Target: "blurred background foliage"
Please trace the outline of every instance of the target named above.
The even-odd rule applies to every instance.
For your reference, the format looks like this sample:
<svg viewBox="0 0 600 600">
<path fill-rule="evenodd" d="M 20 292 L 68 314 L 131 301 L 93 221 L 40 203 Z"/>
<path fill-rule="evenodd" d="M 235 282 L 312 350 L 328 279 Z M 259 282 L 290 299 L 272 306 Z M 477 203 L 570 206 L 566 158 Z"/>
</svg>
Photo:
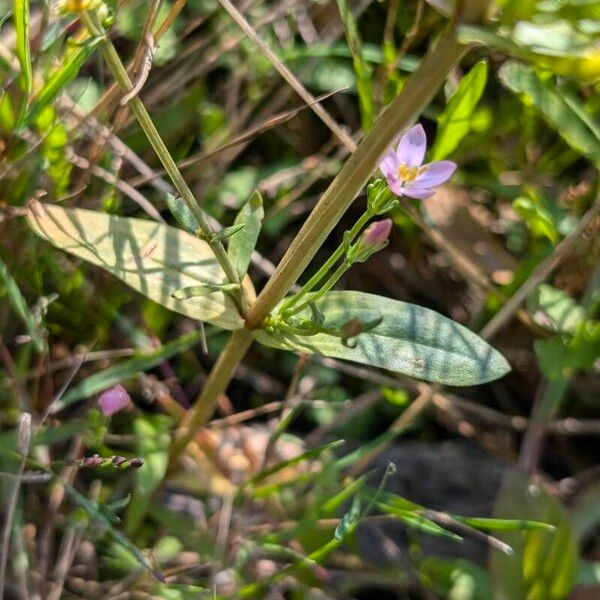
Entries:
<svg viewBox="0 0 600 600">
<path fill-rule="evenodd" d="M 73 13 L 57 15 L 52 2 L 0 2 L 0 359 L 0 480 L 9 567 L 3 584 L 6 598 L 189 598 L 205 597 L 534 599 L 593 598 L 600 594 L 598 439 L 600 432 L 600 220 L 597 167 L 600 160 L 600 4 L 592 0 L 498 0 L 485 27 L 464 21 L 456 28 L 459 39 L 474 46 L 420 119 L 432 141 L 429 159 L 450 158 L 460 165 L 453 182 L 416 208 L 420 219 L 398 208 L 390 247 L 345 275 L 344 286 L 428 306 L 487 336 L 512 364 L 512 373 L 500 381 L 475 388 L 444 389 L 327 359 L 300 357 L 255 345 L 179 471 L 166 473 L 171 430 L 197 395 L 226 338 L 224 333 L 171 312 L 133 292 L 105 272 L 54 249 L 31 233 L 22 215 L 30 199 L 173 222 L 165 203 L 168 185 L 145 138 L 114 87 L 111 76 Z M 214 0 L 163 1 L 153 24 L 144 25 L 150 1 L 108 2 L 112 38 L 124 62 L 149 60 L 141 31 L 151 25 L 157 47 L 140 95 L 203 208 L 226 226 L 256 188 L 264 194 L 266 219 L 250 274 L 259 289 L 348 153 Z M 354 136 L 368 129 L 379 111 L 397 95 L 454 12 L 452 1 L 244 1 L 237 4 L 259 35 L 314 95 L 327 94 L 321 104 Z M 98 394 L 120 382 L 133 400 L 129 408 L 107 419 L 97 407 Z M 33 414 L 34 433 L 28 459 L 18 455 L 18 422 L 24 411 Z M 317 257 L 324 260 L 363 209 L 359 198 Z M 143 459 L 142 468 L 85 465 L 92 455 Z M 505 309 L 524 286 L 529 290 L 522 308 Z M 541 521 L 556 528 L 538 528 L 528 521 Z"/>
</svg>

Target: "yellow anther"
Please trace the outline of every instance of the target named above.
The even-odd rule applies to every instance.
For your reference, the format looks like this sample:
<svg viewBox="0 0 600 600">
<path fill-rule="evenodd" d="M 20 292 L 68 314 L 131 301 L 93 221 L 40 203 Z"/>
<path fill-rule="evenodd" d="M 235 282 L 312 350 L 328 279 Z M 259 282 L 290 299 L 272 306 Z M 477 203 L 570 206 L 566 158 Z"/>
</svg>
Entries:
<svg viewBox="0 0 600 600">
<path fill-rule="evenodd" d="M 421 171 L 424 167 L 419 168 L 417 167 L 408 167 L 404 162 L 398 166 L 397 174 L 398 178 L 401 182 L 413 182 L 417 176 Z"/>
</svg>

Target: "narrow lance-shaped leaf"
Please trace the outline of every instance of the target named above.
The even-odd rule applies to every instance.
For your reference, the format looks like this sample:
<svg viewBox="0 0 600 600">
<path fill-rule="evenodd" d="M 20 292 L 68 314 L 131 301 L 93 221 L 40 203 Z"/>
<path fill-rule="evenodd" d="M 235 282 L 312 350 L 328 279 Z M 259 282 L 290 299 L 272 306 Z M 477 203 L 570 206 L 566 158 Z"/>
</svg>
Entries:
<svg viewBox="0 0 600 600">
<path fill-rule="evenodd" d="M 24 94 L 21 115 L 25 115 L 29 101 L 29 96 L 31 92 L 33 78 L 30 52 L 29 31 L 29 21 L 30 11 L 29 0 L 14 0 L 14 12 L 13 16 L 15 29 L 16 41 L 16 50 L 20 66 L 20 72 L 19 81 Z"/>
<path fill-rule="evenodd" d="M 351 291 L 336 291 L 328 293 L 316 303 L 318 310 L 325 316 L 324 326 L 330 331 L 339 329 L 352 320 L 367 324 L 377 318 L 382 318 L 382 322 L 371 330 L 358 334 L 353 347 L 342 344 L 339 337 L 324 333 L 308 336 L 264 329 L 255 332 L 256 339 L 267 346 L 301 352 L 319 354 L 369 365 L 427 380 L 458 386 L 474 385 L 497 379 L 511 369 L 502 355 L 471 331 L 447 318 L 426 308 L 366 293 Z M 310 311 L 307 309 L 298 315 L 306 319 L 310 319 Z"/>
<path fill-rule="evenodd" d="M 51 103 L 67 84 L 71 82 L 76 76 L 83 65 L 93 52 L 101 39 L 92 39 L 85 42 L 73 56 L 70 51 L 63 57 L 63 64 L 48 80 L 32 102 L 27 115 L 28 120 L 33 119 L 46 106 Z"/>
<path fill-rule="evenodd" d="M 600 139 L 598 130 L 590 125 L 589 119 L 581 119 L 579 112 L 573 110 L 569 103 L 565 101 L 562 91 L 559 92 L 551 81 L 542 81 L 533 68 L 510 60 L 502 66 L 499 73 L 501 81 L 514 92 L 525 96 L 541 114 L 545 119 L 572 148 L 593 161 L 600 161 Z"/>
<path fill-rule="evenodd" d="M 241 209 L 235 219 L 234 226 L 243 226 L 229 239 L 228 250 L 228 254 L 232 263 L 241 277 L 246 275 L 250 262 L 261 228 L 264 217 L 263 199 L 259 191 L 255 191 Z"/>
<path fill-rule="evenodd" d="M 448 156 L 453 152 L 470 129 L 470 119 L 482 95 L 486 85 L 488 68 L 486 62 L 481 61 L 472 68 L 461 80 L 457 88 L 448 103 L 444 111 L 438 118 L 438 128 L 435 143 L 432 150 L 432 160 L 439 160 Z"/>
<path fill-rule="evenodd" d="M 226 276 L 207 243 L 181 230 L 163 224 L 141 219 L 131 219 L 83 209 L 68 209 L 36 202 L 29 205 L 28 219 L 31 225 L 38 235 L 60 248 L 107 270 L 141 293 L 164 306 L 193 318 L 211 323 L 226 329 L 233 330 L 243 327 L 243 321 L 234 302 L 229 295 L 221 291 L 202 296 L 181 300 L 173 297 L 174 292 L 195 285 L 219 285 L 227 283 Z M 246 278 L 243 285 L 246 293 L 250 298 L 255 297 L 251 282 Z"/>
</svg>

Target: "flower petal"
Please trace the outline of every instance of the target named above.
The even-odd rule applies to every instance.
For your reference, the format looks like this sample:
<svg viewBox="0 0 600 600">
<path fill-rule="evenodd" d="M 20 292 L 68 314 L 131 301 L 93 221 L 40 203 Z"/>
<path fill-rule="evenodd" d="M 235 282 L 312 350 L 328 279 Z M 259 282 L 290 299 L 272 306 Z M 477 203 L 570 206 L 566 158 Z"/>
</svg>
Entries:
<svg viewBox="0 0 600 600">
<path fill-rule="evenodd" d="M 405 196 L 415 199 L 424 199 L 428 198 L 434 194 L 435 190 L 425 188 L 411 187 L 406 187 L 403 192 Z"/>
<path fill-rule="evenodd" d="M 429 163 L 420 168 L 423 170 L 418 174 L 413 183 L 416 187 L 423 188 L 431 188 L 440 185 L 450 179 L 457 167 L 456 163 L 446 160 Z"/>
<path fill-rule="evenodd" d="M 388 181 L 390 178 L 395 179 L 397 178 L 398 162 L 396 155 L 392 150 L 388 150 L 379 163 L 379 168 Z"/>
<path fill-rule="evenodd" d="M 417 124 L 410 129 L 401 137 L 396 153 L 398 163 L 403 163 L 410 167 L 417 167 L 422 164 L 425 154 L 427 142 L 425 131 L 421 124 Z"/>
<path fill-rule="evenodd" d="M 131 402 L 130 396 L 122 385 L 116 385 L 103 392 L 98 399 L 98 404 L 103 414 L 108 417 L 128 406 Z"/>
<path fill-rule="evenodd" d="M 388 178 L 387 181 L 391 191 L 396 195 L 399 196 L 403 196 L 404 194 L 404 186 L 396 179 Z"/>
</svg>

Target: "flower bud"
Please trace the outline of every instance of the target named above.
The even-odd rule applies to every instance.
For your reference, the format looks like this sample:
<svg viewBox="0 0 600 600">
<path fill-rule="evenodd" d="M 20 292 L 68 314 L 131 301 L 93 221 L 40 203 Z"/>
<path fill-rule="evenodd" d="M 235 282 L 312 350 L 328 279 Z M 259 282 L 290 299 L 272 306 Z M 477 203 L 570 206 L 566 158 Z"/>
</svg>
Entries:
<svg viewBox="0 0 600 600">
<path fill-rule="evenodd" d="M 384 247 L 388 241 L 392 226 L 392 219 L 384 219 L 386 220 L 376 221 L 372 223 L 367 227 L 362 236 L 362 242 L 366 248 L 375 248 L 378 250 Z"/>
</svg>

